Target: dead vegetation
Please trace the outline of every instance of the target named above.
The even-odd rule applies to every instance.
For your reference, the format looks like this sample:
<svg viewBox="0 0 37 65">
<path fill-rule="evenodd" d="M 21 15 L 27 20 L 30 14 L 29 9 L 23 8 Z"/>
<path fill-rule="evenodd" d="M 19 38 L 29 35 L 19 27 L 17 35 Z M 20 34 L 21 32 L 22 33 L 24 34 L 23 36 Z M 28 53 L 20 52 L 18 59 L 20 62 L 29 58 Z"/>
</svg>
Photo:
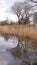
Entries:
<svg viewBox="0 0 37 65">
<path fill-rule="evenodd" d="M 22 26 L 24 25 L 11 25 L 13 26 L 8 25 L 7 27 L 7 25 L 1 26 L 0 24 L 0 34 L 7 35 L 12 35 L 24 38 L 28 38 L 34 40 L 36 40 L 37 42 L 37 25 L 33 26 L 26 25 Z"/>
</svg>

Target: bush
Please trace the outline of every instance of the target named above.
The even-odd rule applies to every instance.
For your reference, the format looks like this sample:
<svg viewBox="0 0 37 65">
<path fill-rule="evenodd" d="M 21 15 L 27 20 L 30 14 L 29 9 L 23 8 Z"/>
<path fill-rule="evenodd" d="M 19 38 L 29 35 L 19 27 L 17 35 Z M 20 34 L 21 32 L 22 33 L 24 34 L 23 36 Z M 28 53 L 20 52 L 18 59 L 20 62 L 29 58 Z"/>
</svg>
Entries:
<svg viewBox="0 0 37 65">
<path fill-rule="evenodd" d="M 21 19 L 17 22 L 20 24 L 28 24 L 30 22 L 28 17 L 24 18 L 26 19 Z"/>
</svg>

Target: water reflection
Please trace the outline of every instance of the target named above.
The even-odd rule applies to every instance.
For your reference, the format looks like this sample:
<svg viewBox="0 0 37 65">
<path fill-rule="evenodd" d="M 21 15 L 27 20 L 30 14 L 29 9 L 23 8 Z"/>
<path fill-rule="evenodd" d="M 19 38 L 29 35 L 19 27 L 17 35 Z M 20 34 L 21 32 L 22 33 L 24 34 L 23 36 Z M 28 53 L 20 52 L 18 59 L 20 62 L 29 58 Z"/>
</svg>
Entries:
<svg viewBox="0 0 37 65">
<path fill-rule="evenodd" d="M 16 65 L 20 65 L 21 61 L 22 60 L 17 60 L 12 56 L 11 55 L 8 50 L 12 49 L 11 48 L 15 49 L 13 48 L 17 47 L 18 43 L 18 38 L 14 37 L 11 37 L 7 39 L 3 38 L 5 37 L 0 36 L 0 65 L 13 65 L 11 64 Z"/>
<path fill-rule="evenodd" d="M 3 48 L 3 45 L 6 49 L 6 47 L 13 48 L 17 47 L 18 43 L 18 38 L 14 37 L 12 37 L 8 38 L 8 40 L 3 37 L 0 36 L 0 48 L 2 46 Z"/>
<path fill-rule="evenodd" d="M 36 42 L 29 40 L 24 40 L 24 41 L 14 36 L 12 38 L 11 36 L 6 39 L 5 37 L 0 36 L 0 65 L 37 65 L 37 42 Z"/>
<path fill-rule="evenodd" d="M 15 58 L 19 58 L 19 59 L 22 59 L 21 65 L 35 65 L 36 64 L 37 65 L 37 47 L 34 46 L 34 44 L 33 41 L 30 40 L 25 41 L 24 43 L 23 41 L 19 41 L 18 46 L 16 47 L 13 52 L 11 51 L 12 55 L 14 55 Z M 23 43 L 22 43 L 23 42 Z M 35 43 L 36 44 L 36 43 Z M 25 45 L 25 46 L 24 46 Z M 34 47 L 35 47 L 35 48 Z"/>
</svg>

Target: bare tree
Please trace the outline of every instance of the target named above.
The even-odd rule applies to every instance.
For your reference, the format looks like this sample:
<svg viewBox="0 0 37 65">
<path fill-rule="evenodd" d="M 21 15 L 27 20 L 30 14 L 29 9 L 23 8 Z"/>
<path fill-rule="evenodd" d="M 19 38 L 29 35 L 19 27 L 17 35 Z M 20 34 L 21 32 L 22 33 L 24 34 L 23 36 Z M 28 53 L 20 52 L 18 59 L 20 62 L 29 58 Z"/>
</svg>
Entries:
<svg viewBox="0 0 37 65">
<path fill-rule="evenodd" d="M 17 16 L 19 20 L 22 12 L 23 7 L 23 3 L 21 2 L 15 2 L 13 6 L 12 5 L 11 10 L 14 14 L 18 15 Z"/>
<path fill-rule="evenodd" d="M 30 1 L 24 1 L 24 3 L 23 1 L 24 5 L 23 9 L 24 7 L 24 12 L 23 13 L 25 17 L 24 20 L 25 18 L 25 22 L 23 23 L 29 23 L 30 21 L 29 22 L 29 17 L 32 15 L 28 13 L 31 11 L 32 5 L 28 2 Z"/>
<path fill-rule="evenodd" d="M 37 12 L 35 12 L 34 15 L 34 23 L 37 23 Z"/>
<path fill-rule="evenodd" d="M 24 13 L 26 17 L 29 17 L 30 16 L 29 12 L 31 11 L 32 7 L 32 5 L 27 1 L 25 1 L 24 4 Z"/>
<path fill-rule="evenodd" d="M 31 14 L 28 13 L 31 11 L 32 5 L 28 2 L 30 1 L 25 1 L 23 2 L 15 2 L 13 6 L 11 8 L 11 12 L 17 15 L 19 23 L 21 19 L 22 23 L 23 22 L 23 18 L 25 23 L 27 23 L 25 22 L 29 23 L 29 18 Z M 24 17 L 24 16 L 25 16 L 26 17 Z M 20 17 L 21 17 L 21 18 L 20 19 Z"/>
</svg>

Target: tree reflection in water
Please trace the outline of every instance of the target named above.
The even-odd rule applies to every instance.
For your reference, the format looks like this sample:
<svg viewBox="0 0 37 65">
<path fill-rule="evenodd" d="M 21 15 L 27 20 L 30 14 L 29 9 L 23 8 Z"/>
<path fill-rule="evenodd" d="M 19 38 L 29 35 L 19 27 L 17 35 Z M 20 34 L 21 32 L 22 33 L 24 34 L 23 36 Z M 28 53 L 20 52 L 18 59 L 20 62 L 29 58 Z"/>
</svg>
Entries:
<svg viewBox="0 0 37 65">
<path fill-rule="evenodd" d="M 22 47 L 23 45 L 19 42 L 17 47 L 11 50 L 12 56 L 13 54 L 15 58 L 17 58 L 21 59 L 25 57 L 26 55 L 26 49 Z"/>
<path fill-rule="evenodd" d="M 33 45 L 32 47 L 32 42 L 28 40 L 28 41 L 25 42 L 23 41 L 18 40 L 18 46 L 15 48 L 10 50 L 11 54 L 16 58 L 18 59 L 22 59 L 21 65 L 37 65 L 37 49 L 36 51 L 37 48 L 34 49 Z M 26 46 L 25 48 L 25 44 L 26 42 Z"/>
</svg>

